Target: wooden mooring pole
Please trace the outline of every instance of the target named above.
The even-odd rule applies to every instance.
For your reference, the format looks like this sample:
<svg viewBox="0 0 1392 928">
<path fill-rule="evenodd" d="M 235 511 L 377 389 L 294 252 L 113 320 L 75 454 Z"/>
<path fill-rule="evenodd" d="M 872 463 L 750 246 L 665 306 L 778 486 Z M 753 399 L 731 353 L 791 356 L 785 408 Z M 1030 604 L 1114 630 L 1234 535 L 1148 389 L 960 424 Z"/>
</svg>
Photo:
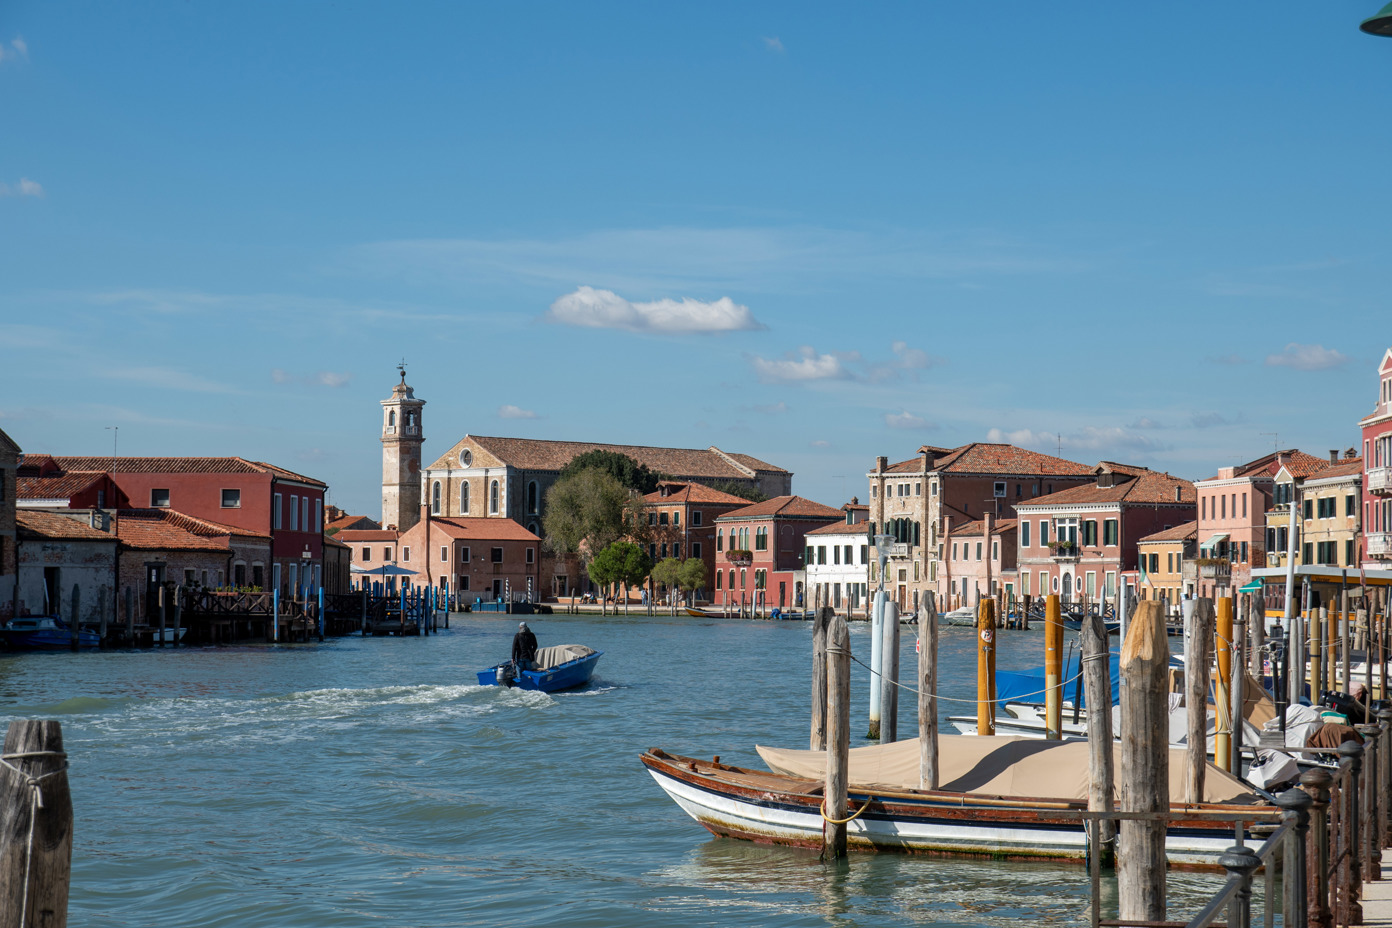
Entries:
<svg viewBox="0 0 1392 928">
<path fill-rule="evenodd" d="M 1045 598 L 1045 698 L 1046 740 L 1062 740 L 1062 691 L 1063 629 L 1059 595 L 1053 594 Z"/>
<path fill-rule="evenodd" d="M 938 682 L 937 670 L 938 630 L 935 594 L 930 591 L 924 594 L 924 613 L 919 622 L 919 688 L 918 713 L 920 748 L 920 789 L 937 789 L 939 785 L 938 717 L 936 697 Z"/>
<path fill-rule="evenodd" d="M 70 600 L 71 606 L 70 637 L 70 646 L 72 651 L 76 652 L 79 648 L 80 624 L 79 612 L 80 606 L 80 588 L 79 584 L 74 584 Z"/>
<path fill-rule="evenodd" d="M 167 588 L 162 582 L 158 588 L 158 646 L 162 648 L 164 644 L 167 620 Z"/>
<path fill-rule="evenodd" d="M 1110 653 L 1105 621 L 1100 614 L 1091 617 L 1083 623 L 1081 666 L 1085 684 L 1089 749 L 1089 811 L 1110 813 L 1114 807 L 1114 756 L 1111 711 Z M 1100 861 L 1110 864 L 1114 858 L 1115 842 L 1115 821 L 1104 820 L 1098 822 L 1093 836 L 1092 853 L 1100 855 Z"/>
<path fill-rule="evenodd" d="M 1215 764 L 1226 771 L 1232 772 L 1233 766 L 1231 729 L 1235 721 L 1231 716 L 1231 685 L 1233 669 L 1233 638 L 1234 634 L 1233 601 L 1231 597 L 1221 597 L 1216 604 L 1216 624 L 1215 647 L 1218 680 L 1215 689 Z"/>
<path fill-rule="evenodd" d="M 1167 680 L 1168 650 L 1163 614 L 1157 602 L 1150 600 L 1139 603 L 1121 651 L 1121 765 L 1126 774 L 1121 780 L 1121 812 L 1163 813 L 1168 811 L 1168 715 Z M 1137 921 L 1162 921 L 1166 915 L 1165 821 L 1129 820 L 1121 822 L 1120 837 L 1125 853 L 1118 855 L 1118 886 L 1120 919 Z"/>
<path fill-rule="evenodd" d="M 828 607 L 819 607 L 814 620 L 813 641 L 812 704 L 811 719 L 810 750 L 818 751 L 826 750 L 827 744 L 828 689 L 827 684 L 827 638 L 834 611 Z"/>
<path fill-rule="evenodd" d="M 173 599 L 172 618 L 173 624 L 171 645 L 178 647 L 181 637 L 180 632 L 182 625 L 182 614 L 183 586 L 178 586 L 173 591 Z"/>
<path fill-rule="evenodd" d="M 1207 759 L 1206 741 L 1207 719 L 1207 697 L 1212 649 L 1211 644 L 1214 626 L 1214 609 L 1212 600 L 1204 598 L 1196 601 L 1190 613 L 1185 638 L 1185 696 L 1187 727 L 1187 737 L 1185 791 L 1186 803 L 1200 803 L 1204 794 Z"/>
<path fill-rule="evenodd" d="M 828 730 L 826 773 L 823 804 L 824 824 L 823 859 L 839 860 L 845 858 L 847 851 L 847 835 L 846 831 L 849 754 L 851 652 L 848 627 L 844 617 L 834 614 L 828 630 L 827 655 Z"/>
<path fill-rule="evenodd" d="M 885 608 L 882 627 L 883 637 L 881 648 L 882 655 L 880 683 L 881 695 L 881 716 L 880 739 L 882 744 L 897 741 L 897 724 L 900 636 L 900 625 L 897 602 L 888 602 Z"/>
<path fill-rule="evenodd" d="M 982 598 L 977 604 L 977 735 L 994 735 L 995 700 L 995 642 L 996 638 L 994 604 L 989 598 Z"/>
<path fill-rule="evenodd" d="M 126 644 L 128 647 L 134 645 L 134 591 L 128 584 L 124 590 L 124 604 L 126 639 Z"/>
<path fill-rule="evenodd" d="M 0 928 L 62 928 L 66 927 L 73 837 L 73 814 L 59 721 L 18 720 L 10 722 L 3 746 L 4 763 L 0 767 Z"/>
</svg>

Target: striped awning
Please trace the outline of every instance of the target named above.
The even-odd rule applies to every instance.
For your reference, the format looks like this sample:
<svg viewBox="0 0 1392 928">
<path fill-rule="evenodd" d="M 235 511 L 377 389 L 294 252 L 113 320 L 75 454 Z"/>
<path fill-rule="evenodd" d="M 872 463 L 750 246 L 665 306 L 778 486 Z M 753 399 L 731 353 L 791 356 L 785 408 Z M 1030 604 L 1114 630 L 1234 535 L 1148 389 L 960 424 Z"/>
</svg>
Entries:
<svg viewBox="0 0 1392 928">
<path fill-rule="evenodd" d="M 1215 533 L 1206 541 L 1201 544 L 1200 548 L 1206 550 L 1210 550 L 1216 547 L 1219 543 L 1228 539 L 1228 533 Z"/>
</svg>

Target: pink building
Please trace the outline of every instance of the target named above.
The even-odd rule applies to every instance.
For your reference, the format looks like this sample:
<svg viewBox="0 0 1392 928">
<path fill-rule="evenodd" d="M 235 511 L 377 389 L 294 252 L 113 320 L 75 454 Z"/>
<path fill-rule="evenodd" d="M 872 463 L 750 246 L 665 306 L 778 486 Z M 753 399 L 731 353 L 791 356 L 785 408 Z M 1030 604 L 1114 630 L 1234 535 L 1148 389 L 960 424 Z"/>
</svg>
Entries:
<svg viewBox="0 0 1392 928">
<path fill-rule="evenodd" d="M 1324 460 L 1294 449 L 1269 454 L 1239 466 L 1220 468 L 1217 475 L 1194 484 L 1198 497 L 1197 535 L 1199 547 L 1197 562 L 1197 598 L 1216 597 L 1221 588 L 1229 592 L 1250 582 L 1252 567 L 1265 568 L 1267 564 L 1266 549 L 1267 513 L 1272 503 L 1275 477 L 1282 467 L 1303 474 L 1327 466 Z"/>
<path fill-rule="evenodd" d="M 993 596 L 998 592 L 1006 593 L 1007 599 L 1018 593 L 1017 549 L 1018 519 L 1005 519 L 997 523 L 988 516 L 982 520 L 967 522 L 958 527 L 948 520 L 948 532 L 944 537 L 944 571 L 946 575 L 947 600 L 939 606 L 940 612 L 974 604 L 981 598 Z"/>
<path fill-rule="evenodd" d="M 712 593 L 715 602 L 763 609 L 796 607 L 800 604 L 807 531 L 847 520 L 844 511 L 797 496 L 781 496 L 726 513 L 716 519 L 716 568 Z M 731 552 L 750 552 L 748 561 L 731 562 Z"/>
<path fill-rule="evenodd" d="M 1379 386 L 1378 401 L 1372 413 L 1359 422 L 1362 431 L 1364 472 L 1363 477 L 1362 521 L 1363 537 L 1361 565 L 1368 568 L 1392 568 L 1392 349 L 1387 349 L 1378 368 Z"/>
<path fill-rule="evenodd" d="M 1138 542 L 1143 538 L 1194 519 L 1196 485 L 1167 473 L 1104 461 L 1093 469 L 1094 481 L 1088 485 L 1070 488 L 1029 502 L 1017 503 L 1019 596 L 1058 594 L 1066 601 L 1114 601 L 1122 572 L 1138 570 Z"/>
</svg>

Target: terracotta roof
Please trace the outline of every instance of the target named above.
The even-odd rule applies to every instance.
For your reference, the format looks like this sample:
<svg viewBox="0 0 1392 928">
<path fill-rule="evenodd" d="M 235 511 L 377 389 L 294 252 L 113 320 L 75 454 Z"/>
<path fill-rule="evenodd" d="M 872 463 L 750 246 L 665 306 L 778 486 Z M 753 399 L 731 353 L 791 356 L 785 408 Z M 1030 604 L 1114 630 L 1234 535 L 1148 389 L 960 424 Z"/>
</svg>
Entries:
<svg viewBox="0 0 1392 928">
<path fill-rule="evenodd" d="M 936 461 L 935 470 L 957 474 L 992 474 L 1062 476 L 1087 476 L 1093 472 L 1090 466 L 1011 445 L 974 442 L 957 449 Z"/>
<path fill-rule="evenodd" d="M 337 531 L 356 529 L 367 530 L 382 528 L 378 522 L 364 515 L 344 515 L 327 523 L 326 528 Z"/>
<path fill-rule="evenodd" d="M 1190 521 L 1139 539 L 1138 544 L 1194 540 L 1197 536 L 1197 521 Z"/>
<path fill-rule="evenodd" d="M 55 513 L 21 509 L 16 512 L 17 537 L 22 540 L 29 539 L 59 538 L 70 540 L 117 541 L 114 535 L 93 528 L 88 524 L 77 519 Z"/>
<path fill-rule="evenodd" d="M 74 471 L 55 476 L 18 476 L 16 483 L 16 494 L 18 499 L 68 499 L 86 489 L 93 483 L 104 476 L 104 472 Z"/>
<path fill-rule="evenodd" d="M 133 457 L 73 456 L 38 456 L 49 457 L 64 471 L 91 471 L 115 473 L 206 473 L 210 474 L 225 473 L 268 474 L 322 487 L 328 486 L 321 481 L 268 463 L 251 461 L 237 457 Z"/>
<path fill-rule="evenodd" d="M 431 517 L 432 531 L 438 531 L 459 540 L 502 541 L 507 540 L 541 542 L 540 538 L 511 519 L 501 518 L 469 517 Z"/>
<path fill-rule="evenodd" d="M 1128 505 L 1186 504 L 1192 506 L 1197 504 L 1197 495 L 1193 483 L 1166 473 L 1136 468 L 1140 475 L 1130 479 L 1118 479 L 1113 487 L 1100 487 L 1095 483 L 1072 487 L 1044 496 L 1016 504 L 1016 508 L 1053 507 L 1108 503 L 1120 503 Z M 1179 499 L 1175 497 L 1179 489 Z"/>
<path fill-rule="evenodd" d="M 749 480 L 752 476 L 737 464 L 756 472 L 784 474 L 788 471 L 748 455 L 723 452 L 713 446 L 707 449 L 685 449 L 583 442 L 479 436 L 470 435 L 465 438 L 508 465 L 522 469 L 558 472 L 578 455 L 595 450 L 606 450 L 624 454 L 652 470 L 665 475 L 688 478 Z M 453 449 L 430 466 L 436 468 L 457 466 Z"/>
<path fill-rule="evenodd" d="M 853 524 L 848 524 L 842 521 L 806 531 L 805 535 L 853 535 L 866 536 L 870 525 L 864 521 Z"/>
<path fill-rule="evenodd" d="M 951 534 L 953 538 L 964 536 L 980 536 L 984 534 L 985 523 L 982 519 L 964 524 L 959 528 L 954 528 Z M 1017 519 L 1004 519 L 993 524 L 992 535 L 1003 535 L 1017 530 Z"/>
<path fill-rule="evenodd" d="M 1327 459 L 1313 456 L 1294 448 L 1270 453 L 1241 465 L 1234 467 L 1232 478 L 1222 477 L 1215 475 L 1198 482 L 1203 483 L 1219 480 L 1267 476 L 1272 477 L 1285 465 L 1297 478 L 1302 479 L 1315 471 L 1329 465 Z"/>
<path fill-rule="evenodd" d="M 1359 457 L 1341 459 L 1338 464 L 1329 464 L 1322 470 L 1310 475 L 1314 479 L 1326 479 L 1361 475 L 1363 468 L 1363 459 Z"/>
<path fill-rule="evenodd" d="M 339 540 L 326 532 L 323 537 L 323 544 L 327 547 L 335 547 L 349 549 L 351 546 Z"/>
<path fill-rule="evenodd" d="M 118 511 L 115 523 L 118 536 L 127 547 L 148 550 L 228 550 L 231 537 L 248 538 L 269 543 L 272 536 L 195 517 L 174 510 L 162 509 L 127 509 Z"/>
<path fill-rule="evenodd" d="M 644 496 L 645 502 L 650 504 L 699 503 L 711 505 L 721 504 L 742 507 L 749 505 L 750 500 L 720 491 L 698 483 L 681 483 L 673 481 L 664 481 L 659 485 L 668 487 L 667 495 L 663 496 L 660 489 Z"/>
<path fill-rule="evenodd" d="M 395 542 L 401 533 L 393 530 L 384 529 L 362 530 L 350 530 L 341 530 L 335 537 L 346 543 L 351 544 L 366 542 Z"/>
<path fill-rule="evenodd" d="M 842 511 L 795 495 L 777 497 L 718 516 L 717 521 L 771 517 L 782 518 L 803 518 L 844 522 L 844 515 Z"/>
</svg>

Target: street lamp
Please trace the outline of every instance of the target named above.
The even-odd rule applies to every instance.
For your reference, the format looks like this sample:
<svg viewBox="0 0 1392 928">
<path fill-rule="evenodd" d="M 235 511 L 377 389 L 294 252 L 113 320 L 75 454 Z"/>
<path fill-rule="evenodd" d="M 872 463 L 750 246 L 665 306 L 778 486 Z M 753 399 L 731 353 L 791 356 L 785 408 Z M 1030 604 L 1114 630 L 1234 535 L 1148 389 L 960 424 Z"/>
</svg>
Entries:
<svg viewBox="0 0 1392 928">
<path fill-rule="evenodd" d="M 1371 35 L 1392 37 L 1392 3 L 1388 3 L 1376 14 L 1360 23 L 1360 30 Z"/>
<path fill-rule="evenodd" d="M 875 538 L 876 550 L 879 567 L 879 581 L 878 590 L 883 593 L 885 585 L 885 575 L 889 558 L 889 547 L 893 542 L 893 536 L 886 534 L 877 534 Z"/>
</svg>

